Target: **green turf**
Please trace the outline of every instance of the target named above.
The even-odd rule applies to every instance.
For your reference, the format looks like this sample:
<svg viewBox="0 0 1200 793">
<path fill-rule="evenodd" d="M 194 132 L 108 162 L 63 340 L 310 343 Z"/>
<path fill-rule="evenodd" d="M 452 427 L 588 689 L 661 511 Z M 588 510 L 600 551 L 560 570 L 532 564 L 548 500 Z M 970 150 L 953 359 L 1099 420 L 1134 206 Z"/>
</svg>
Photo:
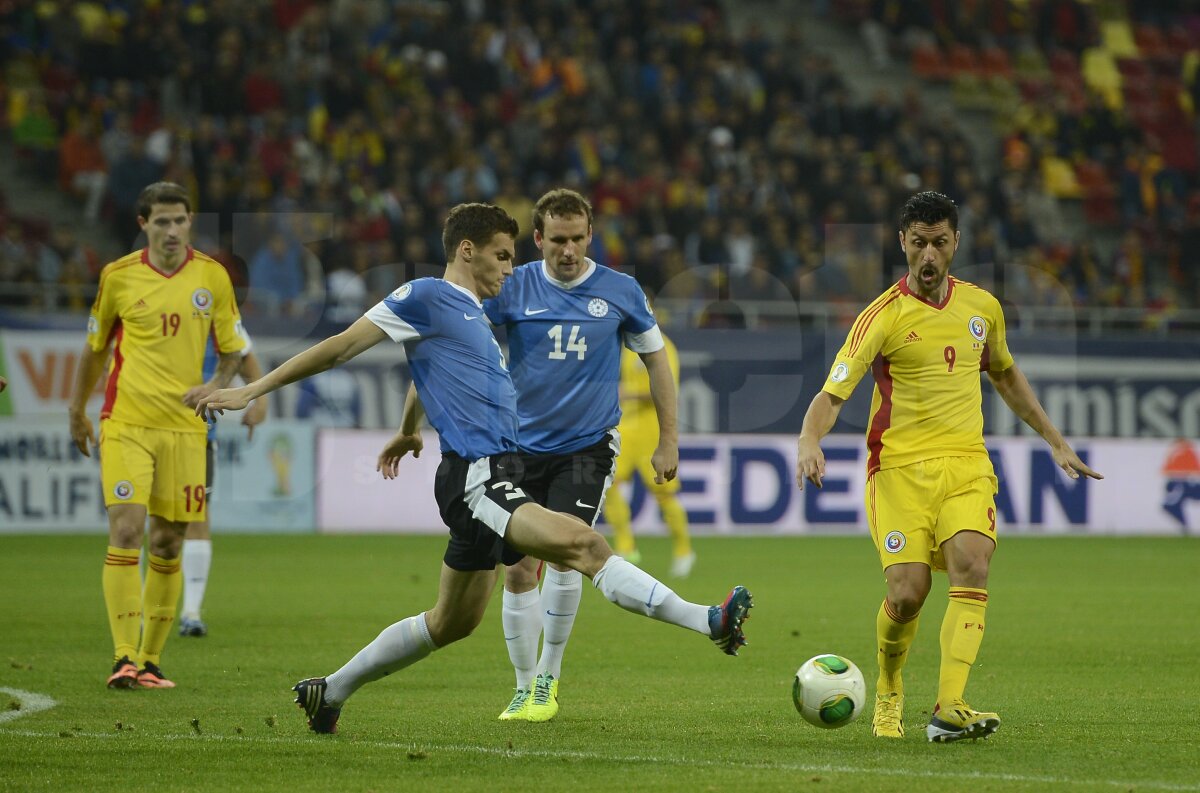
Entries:
<svg viewBox="0 0 1200 793">
<path fill-rule="evenodd" d="M 873 624 L 883 589 L 873 550 L 865 538 L 699 539 L 694 576 L 676 587 L 681 596 L 704 602 L 719 600 L 734 582 L 750 586 L 757 600 L 740 658 L 724 657 L 701 636 L 624 613 L 588 587 L 564 667 L 559 718 L 542 725 L 497 722 L 513 686 L 495 598 L 478 634 L 360 692 L 345 709 L 337 737 L 310 735 L 288 689 L 301 677 L 330 672 L 390 623 L 432 605 L 444 540 L 431 537 L 218 536 L 206 613 L 211 632 L 207 639 L 170 638 L 162 666 L 180 685 L 171 691 L 107 691 L 110 638 L 100 599 L 103 537 L 2 537 L 0 549 L 0 688 L 49 695 L 57 706 L 7 721 L 22 697 L 0 690 L 0 790 L 255 790 L 835 790 L 858 791 L 1199 790 L 1200 678 L 1200 543 L 1188 539 L 1007 538 L 994 561 L 987 636 L 968 690 L 969 702 L 1002 715 L 1001 731 L 987 742 L 929 745 L 923 730 L 936 689 L 937 635 L 944 604 L 945 579 L 938 580 L 908 668 L 907 739 L 887 743 L 869 737 L 869 716 L 835 732 L 810 727 L 794 712 L 790 698 L 792 672 L 808 656 L 832 650 L 858 661 L 873 684 Z M 643 548 L 650 571 L 665 571 L 667 545 L 648 539 Z"/>
</svg>

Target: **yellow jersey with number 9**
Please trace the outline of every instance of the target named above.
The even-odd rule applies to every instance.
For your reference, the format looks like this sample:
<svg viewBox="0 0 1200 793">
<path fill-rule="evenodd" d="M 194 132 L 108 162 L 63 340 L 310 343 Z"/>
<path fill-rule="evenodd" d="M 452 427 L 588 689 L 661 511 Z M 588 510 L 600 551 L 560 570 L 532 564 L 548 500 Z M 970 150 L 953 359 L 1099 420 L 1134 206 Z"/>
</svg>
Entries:
<svg viewBox="0 0 1200 793">
<path fill-rule="evenodd" d="M 846 400 L 869 369 L 876 382 L 867 430 L 868 476 L 881 468 L 894 468 L 937 457 L 987 456 L 983 438 L 981 372 L 1006 370 L 1014 364 L 1007 345 L 1003 312 L 997 299 L 981 287 L 948 276 L 948 292 L 942 304 L 934 304 L 910 291 L 905 277 L 877 298 L 858 316 L 833 364 L 822 390 Z"/>
<path fill-rule="evenodd" d="M 229 275 L 219 262 L 188 247 L 184 263 L 171 274 L 155 269 L 145 248 L 110 263 L 101 272 L 97 296 L 88 320 L 88 343 L 93 352 L 102 353 L 115 342 L 100 419 L 112 418 L 130 424 L 159 429 L 203 433 L 208 425 L 182 402 L 183 394 L 201 383 L 206 341 L 211 334 L 218 353 L 239 352 L 247 346 Z"/>
</svg>

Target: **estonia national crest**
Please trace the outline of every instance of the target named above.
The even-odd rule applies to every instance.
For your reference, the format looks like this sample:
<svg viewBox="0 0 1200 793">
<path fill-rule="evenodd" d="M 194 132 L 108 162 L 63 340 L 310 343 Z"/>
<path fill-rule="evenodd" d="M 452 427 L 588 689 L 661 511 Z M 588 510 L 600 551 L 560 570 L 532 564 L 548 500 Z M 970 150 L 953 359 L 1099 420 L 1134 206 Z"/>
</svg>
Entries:
<svg viewBox="0 0 1200 793">
<path fill-rule="evenodd" d="M 590 315 L 597 318 L 601 318 L 607 315 L 609 311 L 609 306 L 606 300 L 599 298 L 593 298 L 588 304 L 587 310 Z"/>
</svg>

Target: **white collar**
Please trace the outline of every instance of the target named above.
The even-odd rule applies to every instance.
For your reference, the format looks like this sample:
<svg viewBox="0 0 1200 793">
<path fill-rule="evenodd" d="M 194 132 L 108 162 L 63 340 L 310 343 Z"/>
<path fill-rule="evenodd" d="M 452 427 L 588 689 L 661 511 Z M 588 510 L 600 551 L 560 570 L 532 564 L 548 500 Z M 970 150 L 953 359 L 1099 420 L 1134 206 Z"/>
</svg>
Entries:
<svg viewBox="0 0 1200 793">
<path fill-rule="evenodd" d="M 474 302 L 476 306 L 482 308 L 482 303 L 476 294 L 462 286 L 445 279 L 442 279 L 447 285 L 461 292 L 469 297 Z"/>
<path fill-rule="evenodd" d="M 595 262 L 589 258 L 585 257 L 585 261 L 587 266 L 584 272 L 574 280 L 567 282 L 561 281 L 555 278 L 551 273 L 544 259 L 541 262 L 543 276 L 552 284 L 565 290 L 570 290 L 577 286 L 589 278 L 593 273 L 597 266 Z"/>
</svg>

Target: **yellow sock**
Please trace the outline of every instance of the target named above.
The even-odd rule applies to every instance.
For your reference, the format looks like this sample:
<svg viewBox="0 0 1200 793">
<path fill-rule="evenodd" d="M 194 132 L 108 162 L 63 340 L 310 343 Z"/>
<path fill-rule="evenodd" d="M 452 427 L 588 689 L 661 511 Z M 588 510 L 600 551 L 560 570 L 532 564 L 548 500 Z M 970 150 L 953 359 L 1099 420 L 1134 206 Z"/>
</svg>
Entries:
<svg viewBox="0 0 1200 793">
<path fill-rule="evenodd" d="M 877 615 L 877 662 L 879 670 L 879 676 L 877 680 L 877 691 L 903 693 L 902 671 L 907 659 L 907 654 L 916 635 L 919 622 L 919 614 L 905 620 L 898 618 L 885 597 Z"/>
<path fill-rule="evenodd" d="M 141 583 L 138 566 L 141 549 L 126 549 L 109 546 L 102 572 L 102 587 L 114 645 L 114 662 L 125 656 L 136 662 L 138 640 L 141 630 Z"/>
<path fill-rule="evenodd" d="M 672 539 L 673 555 L 678 558 L 689 555 L 691 550 L 686 511 L 678 499 L 672 494 L 665 494 L 657 497 L 659 507 L 665 523 Z"/>
<path fill-rule="evenodd" d="M 950 587 L 949 592 L 949 602 L 941 630 L 941 666 L 937 703 L 942 706 L 957 700 L 962 700 L 970 670 L 976 658 L 984 635 L 987 598 L 987 590 L 964 587 Z"/>
<path fill-rule="evenodd" d="M 604 514 L 606 520 L 612 528 L 613 536 L 613 549 L 616 554 L 623 556 L 633 552 L 636 546 L 631 529 L 631 512 L 630 507 L 617 486 L 613 485 L 608 491 L 604 503 Z"/>
<path fill-rule="evenodd" d="M 150 554 L 143 597 L 145 624 L 139 656 L 139 666 L 149 662 L 159 664 L 162 650 L 173 623 L 182 585 L 181 558 L 167 559 Z"/>
</svg>

